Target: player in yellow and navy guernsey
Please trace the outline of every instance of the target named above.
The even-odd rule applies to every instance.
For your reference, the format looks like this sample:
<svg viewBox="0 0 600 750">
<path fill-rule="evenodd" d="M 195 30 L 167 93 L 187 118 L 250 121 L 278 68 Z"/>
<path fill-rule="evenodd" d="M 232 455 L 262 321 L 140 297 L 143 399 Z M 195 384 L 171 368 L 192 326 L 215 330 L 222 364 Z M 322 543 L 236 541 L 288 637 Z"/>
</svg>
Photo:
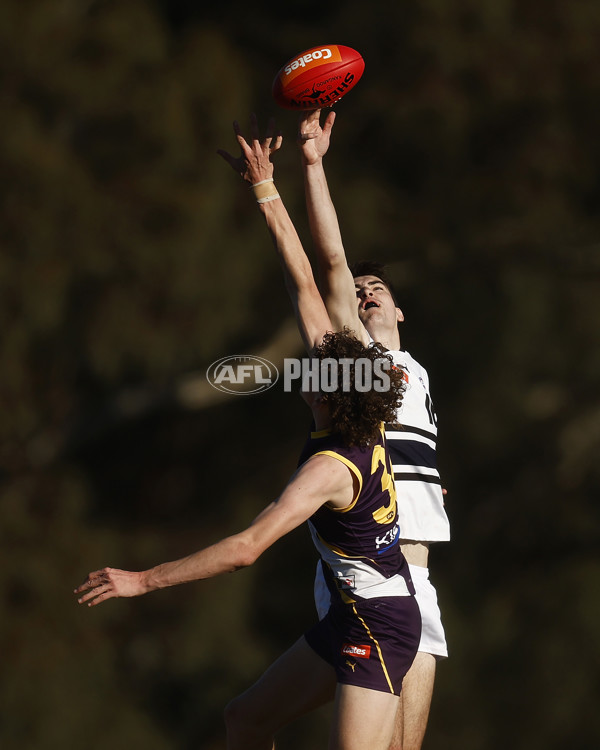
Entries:
<svg viewBox="0 0 600 750">
<path fill-rule="evenodd" d="M 327 614 L 305 637 L 311 647 L 335 668 L 338 682 L 400 694 L 403 677 L 413 661 L 418 643 L 421 623 L 420 612 L 412 596 L 414 591 L 407 564 L 399 545 L 398 508 L 391 464 L 382 423 L 377 441 L 367 447 L 342 445 L 338 435 L 328 430 L 312 433 L 303 450 L 300 463 L 315 455 L 327 455 L 347 466 L 354 479 L 355 495 L 350 505 L 342 509 L 323 505 L 308 521 L 314 543 L 320 555 L 325 580 L 329 588 L 331 603 Z"/>
<path fill-rule="evenodd" d="M 264 140 L 259 138 L 256 118 L 252 118 L 252 139 L 246 142 L 236 122 L 234 129 L 242 152 L 239 158 L 220 152 L 251 187 L 282 264 L 286 284 L 306 350 L 314 360 L 337 364 L 338 388 L 309 391 L 302 394 L 310 407 L 316 435 L 311 438 L 297 468 L 277 499 L 266 506 L 246 529 L 183 558 L 136 572 L 107 567 L 91 572 L 75 590 L 79 603 L 95 606 L 111 598 L 138 596 L 158 589 L 224 574 L 252 564 L 268 547 L 308 520 L 334 595 L 327 616 L 292 645 L 250 688 L 229 703 L 225 711 L 228 750 L 273 750 L 276 732 L 298 717 L 327 702 L 335 701 L 328 747 L 333 750 L 389 750 L 402 682 L 419 645 L 420 615 L 405 561 L 398 542 L 397 506 L 383 426 L 394 419 L 404 391 L 402 373 L 378 345 L 366 346 L 348 330 L 334 331 L 304 250 L 274 183 L 271 154 L 281 146 L 281 136 L 273 138 L 271 125 Z M 379 363 L 387 365 L 387 382 L 382 389 L 357 383 L 358 362 L 375 372 Z"/>
</svg>

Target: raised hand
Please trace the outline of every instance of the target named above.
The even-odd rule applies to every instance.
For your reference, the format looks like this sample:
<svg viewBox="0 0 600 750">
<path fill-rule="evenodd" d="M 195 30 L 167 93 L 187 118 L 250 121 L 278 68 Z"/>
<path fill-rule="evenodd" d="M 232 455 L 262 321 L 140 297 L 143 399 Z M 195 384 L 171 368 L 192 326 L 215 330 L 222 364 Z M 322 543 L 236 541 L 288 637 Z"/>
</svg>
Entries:
<svg viewBox="0 0 600 750">
<path fill-rule="evenodd" d="M 264 137 L 261 141 L 256 115 L 252 114 L 250 118 L 250 132 L 251 138 L 249 142 L 243 137 L 238 121 L 234 122 L 233 126 L 236 137 L 241 149 L 241 155 L 236 158 L 221 148 L 217 151 L 243 179 L 251 185 L 264 180 L 272 179 L 274 169 L 271 157 L 282 145 L 283 137 L 280 133 L 274 134 L 274 119 L 270 117 Z"/>
<path fill-rule="evenodd" d="M 300 116 L 298 134 L 298 142 L 301 148 L 305 164 L 313 164 L 320 160 L 326 153 L 329 147 L 331 134 L 336 115 L 334 111 L 328 112 L 322 127 L 320 123 L 321 108 L 316 110 L 311 110 L 303 111 Z"/>
</svg>

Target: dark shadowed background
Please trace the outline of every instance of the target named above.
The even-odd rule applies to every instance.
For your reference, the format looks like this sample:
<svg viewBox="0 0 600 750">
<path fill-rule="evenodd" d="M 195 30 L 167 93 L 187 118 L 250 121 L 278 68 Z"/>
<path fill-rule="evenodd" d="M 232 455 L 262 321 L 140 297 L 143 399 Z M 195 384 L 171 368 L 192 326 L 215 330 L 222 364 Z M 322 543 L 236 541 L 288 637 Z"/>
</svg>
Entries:
<svg viewBox="0 0 600 750">
<path fill-rule="evenodd" d="M 231 122 L 275 115 L 285 137 L 276 165 L 278 185 L 310 253 L 293 113 L 275 109 L 269 90 L 275 73 L 293 54 L 321 43 L 344 43 L 363 53 L 367 70 L 355 90 L 336 107 L 338 116 L 327 168 L 350 260 L 373 257 L 389 262 L 405 315 L 402 344 L 429 369 L 441 429 L 439 457 L 454 541 L 433 548 L 430 564 L 443 611 L 452 658 L 441 664 L 425 750 L 596 750 L 600 745 L 599 493 L 600 489 L 600 4 L 595 0 L 434 0 L 286 5 L 224 2 L 203 10 L 192 0 L 5 0 L 0 7 L 2 246 L 0 261 L 1 364 L 0 486 L 0 743 L 5 750 L 131 750 L 216 750 L 223 747 L 222 707 L 312 622 L 313 553 L 305 528 L 280 541 L 254 567 L 228 577 L 84 610 L 70 593 L 88 571 L 106 565 L 138 569 L 183 555 L 243 527 L 276 495 L 295 466 L 310 415 L 297 395 L 276 387 L 257 397 L 221 397 L 205 383 L 205 368 L 224 355 L 261 353 L 274 361 L 300 352 L 277 260 L 251 196 L 215 150 L 235 147 Z M 325 748 L 327 710 L 284 732 L 281 749 Z"/>
</svg>

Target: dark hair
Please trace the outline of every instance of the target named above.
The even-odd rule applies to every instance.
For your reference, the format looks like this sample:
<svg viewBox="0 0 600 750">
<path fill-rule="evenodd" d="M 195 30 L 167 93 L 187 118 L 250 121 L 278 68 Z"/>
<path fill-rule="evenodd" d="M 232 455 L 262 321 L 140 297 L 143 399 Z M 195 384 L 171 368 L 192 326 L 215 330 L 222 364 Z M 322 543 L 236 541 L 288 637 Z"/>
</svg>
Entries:
<svg viewBox="0 0 600 750">
<path fill-rule="evenodd" d="M 350 270 L 354 278 L 362 276 L 375 276 L 381 280 L 388 289 L 397 307 L 397 297 L 394 290 L 393 285 L 388 275 L 386 267 L 384 264 L 376 261 L 367 260 L 363 260 L 357 262 L 350 266 Z"/>
<path fill-rule="evenodd" d="M 341 388 L 344 370 L 338 361 L 338 389 L 324 393 L 321 400 L 329 406 L 333 432 L 339 432 L 345 445 L 350 446 L 368 446 L 376 440 L 380 432 L 381 423 L 395 423 L 397 419 L 397 410 L 403 397 L 405 386 L 403 369 L 395 365 L 392 358 L 380 344 L 373 344 L 366 347 L 346 327 L 342 332 L 325 334 L 322 342 L 314 351 L 314 356 L 320 360 L 331 358 L 335 360 L 347 359 L 354 360 L 350 366 L 350 376 L 345 382 L 350 384 L 348 388 Z M 358 359 L 367 359 L 374 363 L 378 360 L 386 360 L 382 364 L 389 379 L 389 388 L 379 391 L 372 388 L 366 391 L 360 391 L 356 389 L 354 362 Z"/>
</svg>

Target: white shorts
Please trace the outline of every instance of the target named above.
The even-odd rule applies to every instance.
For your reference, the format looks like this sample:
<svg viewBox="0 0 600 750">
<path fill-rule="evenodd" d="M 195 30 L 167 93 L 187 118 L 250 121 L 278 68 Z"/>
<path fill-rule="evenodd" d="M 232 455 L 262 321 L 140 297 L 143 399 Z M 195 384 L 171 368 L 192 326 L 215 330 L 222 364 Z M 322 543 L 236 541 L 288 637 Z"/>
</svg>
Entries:
<svg viewBox="0 0 600 750">
<path fill-rule="evenodd" d="M 429 569 L 424 567 L 409 565 L 411 576 L 415 589 L 417 602 L 421 611 L 422 625 L 421 638 L 418 651 L 432 654 L 437 658 L 446 658 L 448 653 L 444 629 L 441 620 L 441 614 L 438 604 L 436 591 L 429 579 Z M 314 586 L 314 594 L 315 604 L 319 619 L 323 618 L 329 609 L 330 603 L 330 594 L 324 579 L 320 562 L 318 562 Z"/>
<path fill-rule="evenodd" d="M 438 604 L 436 591 L 429 579 L 429 572 L 428 568 L 408 564 L 415 589 L 417 601 L 421 612 L 422 624 L 421 638 L 418 651 L 428 653 L 440 658 L 448 658 L 448 652 L 445 634 L 441 619 L 441 614 Z"/>
</svg>

